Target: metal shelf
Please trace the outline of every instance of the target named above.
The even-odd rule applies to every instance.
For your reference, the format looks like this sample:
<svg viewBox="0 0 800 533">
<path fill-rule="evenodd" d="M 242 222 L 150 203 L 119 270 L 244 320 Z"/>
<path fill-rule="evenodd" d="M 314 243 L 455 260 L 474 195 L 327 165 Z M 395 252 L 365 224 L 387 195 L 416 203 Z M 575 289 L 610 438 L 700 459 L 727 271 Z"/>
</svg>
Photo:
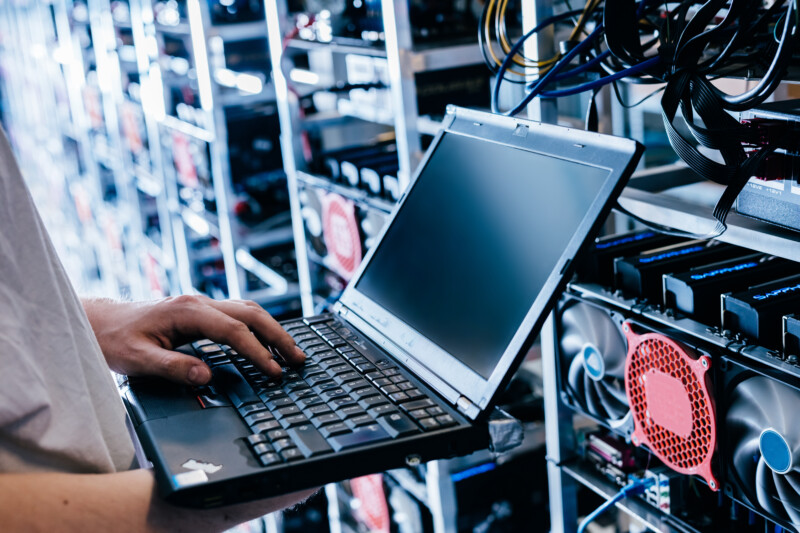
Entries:
<svg viewBox="0 0 800 533">
<path fill-rule="evenodd" d="M 393 211 L 395 203 L 369 195 L 364 191 L 332 182 L 330 179 L 298 170 L 297 175 L 298 181 L 313 188 L 321 189 L 338 194 L 353 201 L 359 205 L 367 208 L 377 210 L 387 214 Z"/>
<path fill-rule="evenodd" d="M 647 220 L 683 231 L 705 235 L 714 229 L 716 222 L 712 215 L 714 205 L 724 190 L 724 186 L 702 180 L 682 163 L 649 169 L 635 173 L 619 200 L 622 207 Z M 800 233 L 738 214 L 732 211 L 726 221 L 729 229 L 715 239 L 800 262 Z"/>
<path fill-rule="evenodd" d="M 259 38 L 266 38 L 267 27 L 264 21 L 249 22 L 214 25 L 207 30 L 207 37 L 219 37 L 227 42 L 231 42 L 247 40 Z"/>
<path fill-rule="evenodd" d="M 666 533 L 704 533 L 693 528 L 689 528 L 672 520 L 668 520 L 665 515 L 637 497 L 630 497 L 617 503 L 616 507 L 627 514 L 640 520 L 652 531 Z M 610 499 L 618 492 L 620 488 L 606 479 L 599 473 L 577 461 L 572 461 L 559 466 L 562 471 L 603 498 Z"/>
<path fill-rule="evenodd" d="M 325 49 L 334 53 L 345 54 L 352 54 L 376 57 L 387 57 L 385 48 L 377 46 L 366 46 L 354 44 L 347 44 L 335 41 L 328 42 L 312 41 L 297 38 L 293 38 L 287 42 L 287 48 L 292 49 L 312 51 L 316 50 Z"/>
</svg>

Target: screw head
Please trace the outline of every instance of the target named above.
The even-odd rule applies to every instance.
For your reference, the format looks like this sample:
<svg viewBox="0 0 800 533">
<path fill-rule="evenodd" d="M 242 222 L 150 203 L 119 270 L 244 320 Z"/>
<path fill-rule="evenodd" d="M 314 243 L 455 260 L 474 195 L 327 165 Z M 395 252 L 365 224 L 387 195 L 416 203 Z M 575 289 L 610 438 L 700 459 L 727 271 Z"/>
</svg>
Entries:
<svg viewBox="0 0 800 533">
<path fill-rule="evenodd" d="M 717 487 L 717 485 L 715 481 L 713 480 L 711 480 L 709 484 L 712 489 L 716 489 Z"/>
<path fill-rule="evenodd" d="M 701 363 L 703 367 L 707 368 L 708 367 L 708 363 L 707 359 L 703 358 L 702 360 L 701 358 Z"/>
</svg>

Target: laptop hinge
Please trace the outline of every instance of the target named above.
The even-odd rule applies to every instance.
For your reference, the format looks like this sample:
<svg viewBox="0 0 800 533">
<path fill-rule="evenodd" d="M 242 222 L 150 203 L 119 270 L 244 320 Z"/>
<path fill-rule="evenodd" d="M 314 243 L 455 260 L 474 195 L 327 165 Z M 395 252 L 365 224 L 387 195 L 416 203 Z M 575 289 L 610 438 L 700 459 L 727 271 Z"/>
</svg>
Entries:
<svg viewBox="0 0 800 533">
<path fill-rule="evenodd" d="M 477 416 L 480 411 L 478 407 L 474 404 L 465 396 L 460 396 L 457 401 L 456 404 L 458 411 L 466 415 L 471 419 L 473 419 Z"/>
</svg>

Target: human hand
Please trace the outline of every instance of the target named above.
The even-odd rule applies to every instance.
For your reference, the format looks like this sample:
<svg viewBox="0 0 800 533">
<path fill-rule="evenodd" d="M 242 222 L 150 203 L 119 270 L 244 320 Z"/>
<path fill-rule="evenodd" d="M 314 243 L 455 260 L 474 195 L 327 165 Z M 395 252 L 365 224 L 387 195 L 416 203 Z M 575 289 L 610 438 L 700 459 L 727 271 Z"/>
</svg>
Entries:
<svg viewBox="0 0 800 533">
<path fill-rule="evenodd" d="M 83 301 L 85 310 L 109 367 L 116 372 L 132 376 L 151 375 L 160 376 L 180 383 L 203 385 L 211 379 L 210 369 L 200 359 L 174 351 L 176 347 L 199 339 L 208 338 L 216 342 L 229 345 L 242 355 L 251 359 L 256 366 L 269 375 L 280 376 L 282 367 L 273 359 L 273 352 L 290 364 L 303 364 L 305 356 L 292 339 L 269 314 L 254 302 L 238 300 L 217 301 L 204 296 L 183 295 L 154 301 L 138 302 L 118 302 L 106 299 L 88 299 Z"/>
</svg>

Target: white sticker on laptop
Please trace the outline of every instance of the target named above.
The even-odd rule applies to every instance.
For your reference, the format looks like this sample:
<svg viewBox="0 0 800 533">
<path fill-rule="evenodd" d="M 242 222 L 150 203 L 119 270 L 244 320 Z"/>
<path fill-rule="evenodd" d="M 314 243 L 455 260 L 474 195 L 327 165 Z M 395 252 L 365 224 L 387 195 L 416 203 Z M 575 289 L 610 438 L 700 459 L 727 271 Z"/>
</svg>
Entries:
<svg viewBox="0 0 800 533">
<path fill-rule="evenodd" d="M 222 465 L 216 465 L 212 463 L 200 461 L 194 459 L 190 459 L 180 466 L 184 468 L 190 470 L 199 470 L 204 472 L 207 474 L 214 474 L 222 468 Z"/>
<path fill-rule="evenodd" d="M 184 472 L 173 476 L 173 481 L 176 486 L 181 488 L 206 482 L 208 481 L 208 475 L 202 470 L 192 470 L 194 471 Z"/>
</svg>

